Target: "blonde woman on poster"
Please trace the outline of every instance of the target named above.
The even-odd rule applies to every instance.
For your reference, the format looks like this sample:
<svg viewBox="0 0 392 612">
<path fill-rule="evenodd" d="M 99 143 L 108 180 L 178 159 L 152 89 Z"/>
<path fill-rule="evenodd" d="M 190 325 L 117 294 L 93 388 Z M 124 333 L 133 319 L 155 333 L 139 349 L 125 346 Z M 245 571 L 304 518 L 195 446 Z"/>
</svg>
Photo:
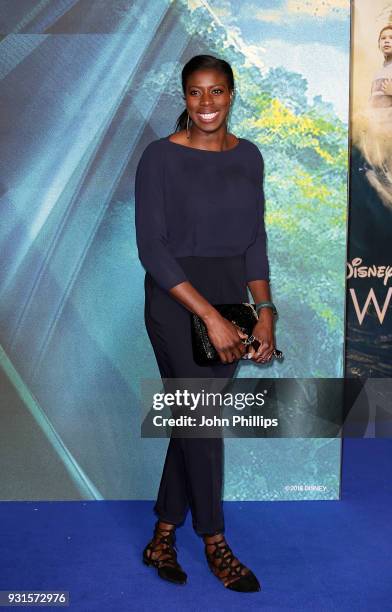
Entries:
<svg viewBox="0 0 392 612">
<path fill-rule="evenodd" d="M 392 207 L 392 22 L 382 28 L 379 34 L 378 46 L 384 57 L 384 61 L 382 66 L 373 77 L 369 102 L 369 107 L 365 115 L 366 119 L 365 128 L 362 133 L 360 146 L 370 167 L 366 167 L 366 176 L 369 182 L 377 192 L 383 203 L 388 206 Z"/>
</svg>

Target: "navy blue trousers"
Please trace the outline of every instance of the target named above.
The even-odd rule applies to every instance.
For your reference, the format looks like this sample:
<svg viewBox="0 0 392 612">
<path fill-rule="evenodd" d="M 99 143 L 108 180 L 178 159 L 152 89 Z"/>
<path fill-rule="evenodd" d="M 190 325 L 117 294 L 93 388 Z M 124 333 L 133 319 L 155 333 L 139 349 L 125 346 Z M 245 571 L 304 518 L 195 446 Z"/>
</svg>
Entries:
<svg viewBox="0 0 392 612">
<path fill-rule="evenodd" d="M 184 521 L 189 507 L 192 514 L 193 528 L 200 535 L 224 532 L 224 518 L 222 506 L 222 495 L 224 472 L 224 449 L 223 438 L 185 438 L 171 437 L 168 447 L 158 494 L 154 510 L 160 520 L 177 525 Z M 204 367 L 197 365 L 193 359 L 191 340 L 191 313 L 157 284 L 147 272 L 145 282 L 145 323 L 162 378 L 233 378 L 238 362 Z M 231 257 L 193 257 L 177 258 L 191 284 L 211 303 L 236 303 L 248 300 L 244 257 L 240 255 Z"/>
</svg>

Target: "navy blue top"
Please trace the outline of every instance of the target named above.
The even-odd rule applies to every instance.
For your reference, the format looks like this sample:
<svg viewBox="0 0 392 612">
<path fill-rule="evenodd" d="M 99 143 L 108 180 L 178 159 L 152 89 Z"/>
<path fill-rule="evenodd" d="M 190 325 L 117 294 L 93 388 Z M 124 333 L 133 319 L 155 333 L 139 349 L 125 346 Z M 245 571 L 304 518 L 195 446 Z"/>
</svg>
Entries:
<svg viewBox="0 0 392 612">
<path fill-rule="evenodd" d="M 135 215 L 137 244 L 140 259 L 144 267 L 161 287 L 167 290 L 188 279 L 175 257 L 196 256 L 230 256 L 245 254 L 246 280 L 269 280 L 269 266 L 267 252 L 267 240 L 264 223 L 263 158 L 257 146 L 247 139 L 240 139 L 234 148 L 224 151 L 211 151 L 193 148 L 170 141 L 167 136 L 150 143 L 145 149 L 138 163 L 135 178 Z"/>
</svg>

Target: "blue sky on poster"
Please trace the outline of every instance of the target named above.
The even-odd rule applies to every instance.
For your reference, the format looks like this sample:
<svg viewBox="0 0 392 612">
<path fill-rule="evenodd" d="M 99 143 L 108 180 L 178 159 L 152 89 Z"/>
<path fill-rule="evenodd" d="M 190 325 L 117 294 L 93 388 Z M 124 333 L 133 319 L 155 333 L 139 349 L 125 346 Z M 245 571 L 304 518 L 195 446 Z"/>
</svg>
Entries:
<svg viewBox="0 0 392 612">
<path fill-rule="evenodd" d="M 190 4 L 201 4 L 209 7 L 222 23 L 235 37 L 240 43 L 241 50 L 259 65 L 265 68 L 281 66 L 303 75 L 308 83 L 308 95 L 310 102 L 315 95 L 322 95 L 323 99 L 332 103 L 339 117 L 346 122 L 348 113 L 349 63 L 350 0 L 208 0 L 199 2 L 190 0 Z"/>
</svg>

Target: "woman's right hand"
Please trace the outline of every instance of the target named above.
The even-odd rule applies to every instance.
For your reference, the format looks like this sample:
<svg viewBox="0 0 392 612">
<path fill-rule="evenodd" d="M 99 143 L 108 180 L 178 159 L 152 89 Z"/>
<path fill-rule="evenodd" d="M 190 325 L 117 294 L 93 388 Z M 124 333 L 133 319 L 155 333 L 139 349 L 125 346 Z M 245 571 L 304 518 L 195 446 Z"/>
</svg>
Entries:
<svg viewBox="0 0 392 612">
<path fill-rule="evenodd" d="M 231 363 L 242 358 L 246 351 L 246 346 L 242 343 L 242 339 L 246 339 L 247 335 L 245 334 L 232 323 L 224 318 L 217 312 L 215 316 L 210 319 L 206 324 L 208 335 L 213 345 L 217 351 L 222 362 L 223 363 Z"/>
<path fill-rule="evenodd" d="M 225 319 L 187 280 L 170 289 L 170 294 L 191 312 L 198 315 L 203 321 L 207 328 L 208 335 L 220 358 L 223 363 L 230 363 L 242 357 L 247 350 L 240 340 L 248 338 L 245 334 L 233 324 Z"/>
</svg>

